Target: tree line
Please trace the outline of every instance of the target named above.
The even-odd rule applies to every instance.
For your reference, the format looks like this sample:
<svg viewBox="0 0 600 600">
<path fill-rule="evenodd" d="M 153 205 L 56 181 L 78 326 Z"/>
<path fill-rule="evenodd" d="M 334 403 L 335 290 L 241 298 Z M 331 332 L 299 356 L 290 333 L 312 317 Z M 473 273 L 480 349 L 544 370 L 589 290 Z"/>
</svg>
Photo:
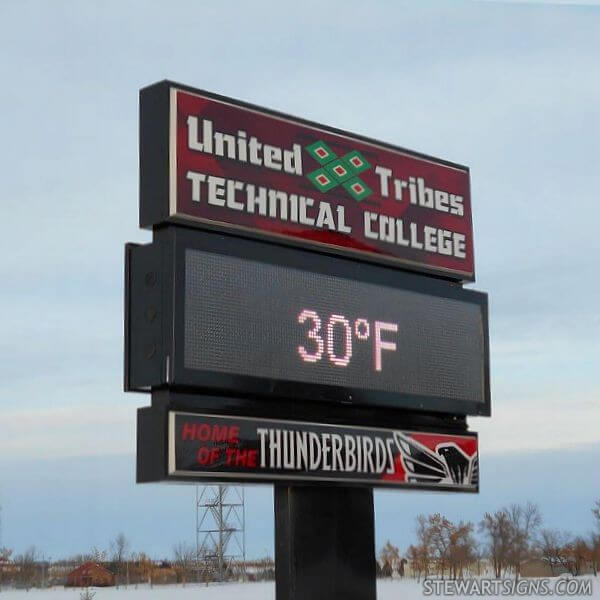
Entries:
<svg viewBox="0 0 600 600">
<path fill-rule="evenodd" d="M 460 521 L 455 523 L 440 513 L 416 516 L 416 541 L 402 554 L 389 540 L 379 552 L 377 566 L 379 576 L 411 575 L 420 580 L 428 577 L 461 578 L 490 572 L 496 578 L 509 576 L 520 577 L 524 563 L 532 559 L 542 560 L 552 574 L 567 573 L 576 576 L 590 572 L 597 575 L 600 570 L 600 499 L 592 508 L 594 527 L 587 536 L 577 536 L 565 531 L 544 528 L 540 508 L 534 503 L 512 504 L 492 512 L 486 512 L 478 523 Z M 246 565 L 229 563 L 224 573 L 211 557 L 198 555 L 193 547 L 183 542 L 173 545 L 172 558 L 155 561 L 142 552 L 132 552 L 127 537 L 121 532 L 110 541 L 108 550 L 93 549 L 88 553 L 53 562 L 46 558 L 33 546 L 17 556 L 8 548 L 0 548 L 0 591 L 3 585 L 19 586 L 26 589 L 64 583 L 68 572 L 84 562 L 91 561 L 103 565 L 114 574 L 116 586 L 143 583 L 169 583 L 206 582 L 215 580 L 220 570 L 220 577 L 227 579 L 247 579 Z M 268 557 L 252 563 L 252 579 L 274 579 L 274 561 Z"/>
<path fill-rule="evenodd" d="M 587 536 L 577 536 L 565 531 L 543 528 L 543 519 L 539 508 L 535 503 L 513 504 L 492 512 L 486 512 L 478 523 L 460 521 L 455 523 L 439 513 L 426 516 L 420 515 L 416 517 L 416 543 L 410 545 L 402 557 L 398 548 L 388 541 L 379 552 L 378 570 L 379 576 L 391 576 L 395 573 L 402 577 L 410 570 L 411 575 L 418 579 L 430 577 L 457 578 L 482 574 L 482 565 L 490 569 L 494 577 L 499 578 L 509 575 L 519 579 L 523 563 L 537 558 L 549 568 L 551 574 L 567 573 L 576 576 L 591 572 L 595 577 L 600 569 L 600 500 L 591 508 L 595 527 Z"/>
<path fill-rule="evenodd" d="M 206 583 L 217 580 L 274 579 L 274 561 L 269 557 L 244 563 L 229 561 L 224 565 L 217 565 L 214 558 L 201 552 L 197 553 L 195 548 L 184 541 L 173 545 L 171 556 L 158 560 L 151 559 L 146 553 L 132 551 L 129 540 L 124 533 L 119 533 L 110 541 L 107 551 L 94 547 L 89 552 L 75 555 L 63 560 L 52 561 L 44 556 L 34 545 L 21 554 L 16 555 L 8 548 L 0 548 L 0 591 L 6 586 L 28 589 L 35 587 L 46 587 L 65 584 L 69 573 L 79 566 L 87 562 L 97 563 L 113 573 L 116 587 L 146 583 L 151 585 L 196 582 Z"/>
</svg>

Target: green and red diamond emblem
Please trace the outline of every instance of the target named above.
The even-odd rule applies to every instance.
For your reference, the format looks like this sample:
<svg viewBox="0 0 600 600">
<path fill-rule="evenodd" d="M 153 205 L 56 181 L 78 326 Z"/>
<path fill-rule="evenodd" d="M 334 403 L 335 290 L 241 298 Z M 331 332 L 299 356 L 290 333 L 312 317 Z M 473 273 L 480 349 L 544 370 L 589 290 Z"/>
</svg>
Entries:
<svg viewBox="0 0 600 600">
<path fill-rule="evenodd" d="M 305 147 L 306 150 L 322 167 L 310 173 L 306 176 L 320 192 L 326 192 L 340 184 L 345 188 L 356 201 L 361 201 L 369 196 L 373 191 L 356 175 L 371 168 L 370 164 L 358 150 L 354 150 L 348 153 L 342 158 L 338 158 L 331 148 L 321 139 Z"/>
<path fill-rule="evenodd" d="M 341 183 L 346 191 L 358 202 L 370 196 L 373 192 L 365 182 L 357 177 L 358 174 L 371 168 L 368 160 L 357 150 L 353 150 L 341 158 L 321 139 L 304 148 L 322 167 L 307 175 L 314 186 L 321 192 L 327 192 Z"/>
<path fill-rule="evenodd" d="M 342 182 L 356 175 L 355 174 L 351 166 L 342 158 L 331 161 L 324 167 L 326 171 L 330 173 L 337 182 Z"/>
<path fill-rule="evenodd" d="M 319 164 L 324 165 L 338 157 L 324 141 L 318 141 L 310 145 L 305 148 L 309 153 Z"/>
<path fill-rule="evenodd" d="M 372 191 L 360 178 L 356 177 L 343 183 L 343 187 L 347 190 L 356 201 L 361 201 L 370 195 Z"/>
<path fill-rule="evenodd" d="M 355 150 L 347 154 L 343 157 L 345 161 L 351 165 L 353 169 L 355 174 L 357 174 L 369 169 L 371 166 L 370 164 L 360 152 Z"/>
<path fill-rule="evenodd" d="M 312 172 L 307 175 L 309 179 L 318 190 L 322 192 L 325 192 L 337 186 L 338 182 L 334 178 L 332 175 L 323 168 L 320 168 Z"/>
</svg>

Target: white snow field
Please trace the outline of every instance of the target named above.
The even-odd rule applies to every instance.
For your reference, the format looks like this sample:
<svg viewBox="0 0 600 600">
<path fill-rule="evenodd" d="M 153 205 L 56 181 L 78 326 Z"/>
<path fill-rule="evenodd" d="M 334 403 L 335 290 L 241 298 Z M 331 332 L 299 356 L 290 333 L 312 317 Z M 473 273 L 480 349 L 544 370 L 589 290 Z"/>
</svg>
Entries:
<svg viewBox="0 0 600 600">
<path fill-rule="evenodd" d="M 275 600 L 275 587 L 273 582 L 261 583 L 212 584 L 208 586 L 195 584 L 155 586 L 151 588 L 145 585 L 115 588 L 91 588 L 95 595 L 93 600 L 264 600 Z M 422 585 L 414 580 L 378 580 L 377 585 L 377 600 L 413 600 L 425 598 L 451 598 L 455 600 L 462 600 L 468 596 L 450 596 L 424 595 Z M 0 600 L 79 600 L 82 590 L 78 588 L 53 588 L 45 590 L 33 589 L 28 592 L 24 590 L 11 590 L 3 589 L 0 593 Z M 600 599 L 600 577 L 596 578 L 591 577 L 592 595 L 569 595 L 564 598 L 585 598 Z M 474 598 L 517 598 L 521 596 L 495 596 L 481 595 Z M 527 595 L 522 597 L 534 600 L 540 600 L 549 596 Z M 557 593 L 553 597 L 560 597 Z M 578 578 L 579 582 L 584 578 Z"/>
</svg>

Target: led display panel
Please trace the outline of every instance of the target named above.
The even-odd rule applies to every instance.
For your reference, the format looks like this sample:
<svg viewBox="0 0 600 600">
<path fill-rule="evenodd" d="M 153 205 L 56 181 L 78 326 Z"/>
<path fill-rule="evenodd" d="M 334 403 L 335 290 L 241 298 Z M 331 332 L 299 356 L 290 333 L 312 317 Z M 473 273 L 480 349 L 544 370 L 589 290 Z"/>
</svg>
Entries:
<svg viewBox="0 0 600 600">
<path fill-rule="evenodd" d="M 321 257 L 302 251 L 208 233 L 200 237 L 184 232 L 172 237 L 172 261 L 161 261 L 177 267 L 165 278 L 171 287 L 164 296 L 173 299 L 173 322 L 165 328 L 166 380 L 159 383 L 223 391 L 311 400 L 325 400 L 461 414 L 489 414 L 487 295 L 449 283 L 373 265 L 360 265 L 341 258 Z"/>
</svg>

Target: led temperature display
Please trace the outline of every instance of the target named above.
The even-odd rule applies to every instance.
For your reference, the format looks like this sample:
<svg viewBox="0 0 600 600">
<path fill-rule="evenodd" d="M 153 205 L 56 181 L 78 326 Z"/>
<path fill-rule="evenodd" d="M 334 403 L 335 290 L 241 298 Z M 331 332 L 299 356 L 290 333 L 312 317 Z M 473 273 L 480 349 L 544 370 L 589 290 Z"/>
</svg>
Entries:
<svg viewBox="0 0 600 600">
<path fill-rule="evenodd" d="M 484 325 L 481 304 L 405 290 L 188 248 L 185 253 L 184 341 L 184 364 L 188 371 L 211 371 L 303 383 L 335 386 L 484 403 Z"/>
<path fill-rule="evenodd" d="M 156 279 L 164 288 L 148 284 L 148 268 L 131 268 L 133 281 L 139 281 L 139 317 L 134 313 L 130 320 L 135 331 L 138 321 L 145 337 L 132 345 L 130 389 L 145 389 L 166 385 L 245 395 L 261 399 L 290 398 L 300 401 L 327 401 L 459 414 L 489 415 L 487 296 L 448 282 L 392 269 L 260 242 L 179 228 L 155 232 L 155 243 L 134 250 L 133 265 L 146 253 L 162 270 Z M 148 322 L 148 314 L 152 314 L 151 296 L 164 307 L 161 317 Z"/>
</svg>

